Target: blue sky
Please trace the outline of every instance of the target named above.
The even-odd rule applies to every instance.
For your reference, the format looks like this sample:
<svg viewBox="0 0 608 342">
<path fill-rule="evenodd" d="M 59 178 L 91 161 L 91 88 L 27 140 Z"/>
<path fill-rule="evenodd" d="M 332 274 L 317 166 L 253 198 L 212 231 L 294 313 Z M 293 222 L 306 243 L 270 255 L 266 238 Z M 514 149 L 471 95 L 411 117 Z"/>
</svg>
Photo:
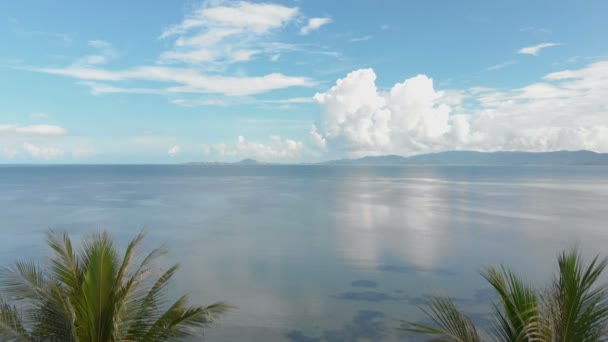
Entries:
<svg viewBox="0 0 608 342">
<path fill-rule="evenodd" d="M 107 1 L 100 3 L 73 1 L 23 1 L 0 3 L 0 69 L 2 74 L 0 112 L 0 163 L 169 163 L 198 160 L 236 160 L 249 157 L 267 161 L 294 162 L 388 154 L 407 155 L 453 149 L 542 151 L 566 149 L 588 149 L 608 153 L 608 102 L 602 94 L 608 93 L 607 1 L 441 1 L 221 1 Z"/>
</svg>

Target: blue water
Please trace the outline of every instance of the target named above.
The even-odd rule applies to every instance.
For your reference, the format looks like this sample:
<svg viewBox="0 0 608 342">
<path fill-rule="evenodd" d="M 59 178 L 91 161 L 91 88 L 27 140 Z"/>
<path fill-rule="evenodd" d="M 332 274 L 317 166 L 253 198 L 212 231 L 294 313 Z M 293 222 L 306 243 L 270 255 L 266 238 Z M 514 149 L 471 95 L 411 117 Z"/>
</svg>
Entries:
<svg viewBox="0 0 608 342">
<path fill-rule="evenodd" d="M 142 228 L 148 229 L 147 246 L 152 247 L 167 241 L 170 251 L 166 264 L 179 261 L 182 266 L 170 292 L 191 294 L 192 301 L 204 305 L 221 299 L 240 306 L 205 333 L 208 341 L 385 341 L 416 340 L 410 335 L 401 335 L 394 330 L 400 318 L 415 320 L 423 319 L 417 306 L 430 294 L 448 294 L 481 325 L 486 325 L 491 297 L 478 272 L 483 265 L 506 263 L 538 285 L 549 279 L 555 268 L 555 254 L 578 243 L 587 255 L 606 252 L 608 237 L 608 167 L 411 167 L 389 166 L 0 166 L 0 262 L 5 265 L 17 258 L 40 259 L 47 254 L 43 239 L 47 228 L 66 229 L 75 237 L 98 228 L 108 229 L 123 245 Z"/>
</svg>

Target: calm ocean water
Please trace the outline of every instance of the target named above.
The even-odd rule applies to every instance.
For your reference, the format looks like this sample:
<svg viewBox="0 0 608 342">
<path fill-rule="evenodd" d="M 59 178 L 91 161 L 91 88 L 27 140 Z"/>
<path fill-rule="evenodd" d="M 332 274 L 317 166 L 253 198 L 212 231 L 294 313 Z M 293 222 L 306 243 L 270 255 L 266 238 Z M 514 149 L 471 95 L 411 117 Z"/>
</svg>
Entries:
<svg viewBox="0 0 608 342">
<path fill-rule="evenodd" d="M 411 167 L 389 166 L 0 166 L 0 262 L 4 265 L 17 258 L 41 258 L 48 253 L 42 241 L 47 228 L 66 229 L 75 236 L 104 227 L 124 244 L 142 228 L 147 228 L 149 248 L 166 241 L 171 251 L 167 262 L 180 262 L 182 267 L 171 291 L 191 293 L 192 301 L 204 305 L 221 299 L 240 306 L 205 334 L 208 341 L 414 341 L 413 336 L 395 332 L 399 318 L 414 320 L 422 319 L 417 306 L 430 294 L 448 294 L 482 326 L 486 324 L 491 295 L 477 272 L 484 264 L 506 264 L 538 284 L 550 277 L 555 268 L 555 255 L 563 249 L 578 244 L 586 254 L 608 253 L 608 167 Z"/>
</svg>

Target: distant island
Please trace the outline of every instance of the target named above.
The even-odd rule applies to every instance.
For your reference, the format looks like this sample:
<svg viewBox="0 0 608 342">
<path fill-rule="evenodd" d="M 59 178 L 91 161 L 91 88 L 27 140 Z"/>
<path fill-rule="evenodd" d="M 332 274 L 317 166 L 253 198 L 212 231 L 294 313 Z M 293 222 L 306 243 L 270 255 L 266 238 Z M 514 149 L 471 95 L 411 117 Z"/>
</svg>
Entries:
<svg viewBox="0 0 608 342">
<path fill-rule="evenodd" d="M 516 166 L 535 165 L 544 166 L 553 165 L 557 166 L 576 165 L 608 165 L 608 153 L 600 153 L 584 150 L 579 151 L 530 152 L 509 151 L 491 152 L 465 151 L 450 151 L 417 155 L 406 157 L 396 155 L 370 156 L 354 159 L 344 159 L 326 161 L 307 165 L 455 165 L 472 166 L 495 165 Z M 184 165 L 274 165 L 252 159 L 245 159 L 237 162 L 189 162 Z"/>
<path fill-rule="evenodd" d="M 247 158 L 237 162 L 221 162 L 217 161 L 211 162 L 191 162 L 183 163 L 183 165 L 269 165 L 270 163 L 261 162 L 253 159 L 252 159 Z"/>
</svg>

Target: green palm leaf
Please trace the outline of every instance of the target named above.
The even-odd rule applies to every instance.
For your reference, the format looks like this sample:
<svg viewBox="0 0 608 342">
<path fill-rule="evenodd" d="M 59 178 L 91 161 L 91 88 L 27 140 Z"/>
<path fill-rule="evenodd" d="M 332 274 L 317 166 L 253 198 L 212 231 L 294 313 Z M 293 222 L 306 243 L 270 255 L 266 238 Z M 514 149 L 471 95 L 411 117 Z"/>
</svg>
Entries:
<svg viewBox="0 0 608 342">
<path fill-rule="evenodd" d="M 0 341 L 57 341 L 90 342 L 125 341 L 180 341 L 190 336 L 199 335 L 202 329 L 212 323 L 221 314 L 234 307 L 219 303 L 207 307 L 191 306 L 187 305 L 187 297 L 183 296 L 172 305 L 167 306 L 167 284 L 178 269 L 177 265 L 169 268 L 157 278 L 153 278 L 156 268 L 153 263 L 167 251 L 164 247 L 152 250 L 138 265 L 135 261 L 137 250 L 145 235 L 142 231 L 134 238 L 121 256 L 109 234 L 104 232 L 91 234 L 82 240 L 82 247 L 77 254 L 67 233 L 60 234 L 52 231 L 47 234 L 47 242 L 53 253 L 46 269 L 29 262 L 17 262 L 13 267 L 0 269 L 0 290 L 4 297 L 0 297 Z"/>
<path fill-rule="evenodd" d="M 486 267 L 482 272 L 482 276 L 489 282 L 499 296 L 500 304 L 495 306 L 495 310 L 496 322 L 492 332 L 498 341 L 507 342 L 513 342 L 518 341 L 525 342 L 534 340 L 542 335 L 540 330 L 539 301 L 536 291 L 511 272 L 503 267 L 500 270 L 493 267 Z"/>
<path fill-rule="evenodd" d="M 579 252 L 576 249 L 562 253 L 558 258 L 559 271 L 548 292 L 538 291 L 504 267 L 498 268 L 486 267 L 481 274 L 491 285 L 499 297 L 499 302 L 494 304 L 494 325 L 489 332 L 495 341 L 504 342 L 591 342 L 608 341 L 608 285 L 602 281 L 602 274 L 608 263 L 608 259 L 594 258 L 588 265 L 583 262 Z M 428 303 L 430 310 L 424 312 L 435 322 L 436 328 L 412 322 L 401 321 L 409 326 L 400 330 L 418 333 L 437 335 L 450 341 L 480 341 L 474 326 L 466 316 L 458 311 L 452 301 L 448 298 L 436 297 Z"/>
<path fill-rule="evenodd" d="M 550 325 L 550 331 L 554 341 L 606 341 L 605 329 L 608 322 L 607 284 L 598 282 L 608 262 L 607 258 L 600 260 L 596 257 L 587 265 L 582 262 L 580 254 L 577 249 L 562 253 L 558 258 L 559 272 L 554 282 L 550 293 L 547 298 L 548 318 Z"/>
</svg>

